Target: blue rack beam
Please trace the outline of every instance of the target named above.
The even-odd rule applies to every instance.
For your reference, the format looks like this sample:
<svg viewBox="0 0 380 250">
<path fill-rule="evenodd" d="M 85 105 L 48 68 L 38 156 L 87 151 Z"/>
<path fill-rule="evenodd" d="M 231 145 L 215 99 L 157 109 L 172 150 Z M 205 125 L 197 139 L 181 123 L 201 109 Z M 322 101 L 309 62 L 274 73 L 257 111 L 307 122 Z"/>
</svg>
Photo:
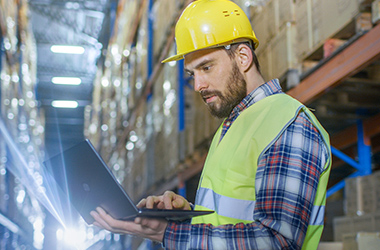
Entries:
<svg viewBox="0 0 380 250">
<path fill-rule="evenodd" d="M 351 174 L 348 178 L 358 177 L 359 176 L 363 176 L 371 174 L 372 170 L 371 163 L 371 151 L 370 140 L 368 136 L 366 136 L 364 132 L 363 121 L 359 120 L 357 123 L 357 139 L 358 155 L 359 163 L 347 155 L 335 148 L 331 147 L 332 154 L 344 161 L 357 170 L 355 173 Z M 344 188 L 345 184 L 345 180 L 343 180 L 336 184 L 328 190 L 326 196 L 329 197 L 336 192 Z"/>
</svg>

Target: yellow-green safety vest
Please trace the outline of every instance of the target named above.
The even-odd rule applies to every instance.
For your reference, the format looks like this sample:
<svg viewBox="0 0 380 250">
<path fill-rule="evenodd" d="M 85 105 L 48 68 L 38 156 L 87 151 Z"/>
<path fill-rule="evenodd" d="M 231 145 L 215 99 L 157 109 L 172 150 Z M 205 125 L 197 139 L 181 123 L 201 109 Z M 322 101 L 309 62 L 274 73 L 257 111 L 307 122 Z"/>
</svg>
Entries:
<svg viewBox="0 0 380 250">
<path fill-rule="evenodd" d="M 284 131 L 296 118 L 299 112 L 305 112 L 309 119 L 318 130 L 323 138 L 330 155 L 326 161 L 323 172 L 320 177 L 313 208 L 302 249 L 317 249 L 323 228 L 327 184 L 331 165 L 331 156 L 329 138 L 327 133 L 310 110 L 298 101 L 285 94 L 276 94 L 265 98 L 254 104 L 242 112 L 220 142 L 222 124 L 213 138 L 201 176 L 196 196 L 195 209 L 212 210 L 216 212 L 209 215 L 192 218 L 192 224 L 211 224 L 216 226 L 226 224 L 249 223 L 255 221 L 253 217 L 256 199 L 255 194 L 255 181 L 258 159 L 281 136 Z"/>
</svg>

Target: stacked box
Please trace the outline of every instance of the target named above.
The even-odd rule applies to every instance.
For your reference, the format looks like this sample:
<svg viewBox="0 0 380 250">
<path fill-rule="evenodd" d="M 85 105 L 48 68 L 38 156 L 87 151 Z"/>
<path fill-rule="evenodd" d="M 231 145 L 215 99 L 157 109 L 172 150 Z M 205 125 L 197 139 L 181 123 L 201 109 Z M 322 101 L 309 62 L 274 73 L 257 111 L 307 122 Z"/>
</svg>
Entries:
<svg viewBox="0 0 380 250">
<path fill-rule="evenodd" d="M 86 123 L 85 134 L 99 151 L 104 159 L 111 165 L 118 166 L 113 170 L 115 175 L 119 176 L 119 180 L 122 184 L 127 171 L 133 174 L 142 175 L 139 173 L 132 172 L 132 168 L 128 169 L 127 154 L 131 155 L 136 151 L 136 158 L 140 155 L 140 148 L 144 146 L 145 138 L 141 131 L 136 129 L 134 132 L 138 132 L 139 144 L 140 147 L 125 149 L 129 141 L 127 137 L 125 142 L 120 140 L 125 134 L 124 130 L 128 127 L 136 126 L 137 120 L 140 121 L 145 111 L 145 107 L 141 107 L 139 116 L 133 124 L 129 124 L 127 118 L 130 114 L 130 110 L 134 108 L 146 82 L 146 57 L 147 37 L 146 39 L 147 20 L 138 28 L 137 22 L 146 19 L 146 15 L 139 16 L 139 8 L 141 8 L 143 15 L 147 5 L 142 1 L 123 1 L 119 5 L 114 35 L 111 39 L 105 60 L 104 67 L 99 67 L 94 84 L 93 97 L 93 104 L 85 108 L 85 121 Z M 144 189 L 144 184 L 140 182 L 136 184 L 136 190 Z M 136 40 L 136 47 L 131 45 Z M 141 169 L 140 165 L 135 167 Z M 130 27 L 126 31 L 125 27 Z"/>
<path fill-rule="evenodd" d="M 154 55 L 159 55 L 163 46 L 165 46 L 167 38 L 175 24 L 176 19 L 184 1 L 159 0 L 154 3 L 153 11 L 154 25 Z"/>
<path fill-rule="evenodd" d="M 295 15 L 296 11 L 296 4 L 291 0 L 279 1 L 281 0 L 268 1 L 264 6 L 256 6 L 251 8 L 251 15 L 252 25 L 260 44 L 256 51 L 258 56 L 264 78 L 268 80 L 272 78 L 280 78 L 290 69 L 297 69 L 297 64 L 296 49 L 298 46 L 298 42 L 296 39 L 296 32 L 297 28 L 294 23 L 296 19 Z"/>
<path fill-rule="evenodd" d="M 315 40 L 315 45 L 331 37 L 340 30 L 352 20 L 359 12 L 359 5 L 357 0 L 335 1 L 324 0 L 320 0 L 321 2 L 321 10 L 322 8 L 321 15 L 322 24 L 321 35 L 321 41 Z"/>
<path fill-rule="evenodd" d="M 376 0 L 372 2 L 372 22 L 373 24 L 377 24 L 380 20 L 380 0 Z"/>
<path fill-rule="evenodd" d="M 357 238 L 358 246 L 358 250 L 375 250 L 379 248 L 380 242 L 380 232 L 374 233 L 366 233 L 362 232 L 364 233 L 358 233 Z"/>
<path fill-rule="evenodd" d="M 110 44 L 118 44 L 122 49 L 129 50 L 132 43 L 135 35 L 133 32 L 135 32 L 134 28 L 136 27 L 136 21 L 138 17 L 139 11 L 138 11 L 143 1 L 139 0 L 135 1 L 124 1 L 119 2 L 119 7 L 117 13 L 117 20 L 114 26 L 114 34 L 110 40 Z M 126 26 L 128 28 L 126 31 Z"/>
<path fill-rule="evenodd" d="M 373 214 L 367 214 L 365 215 L 352 217 L 353 226 L 354 232 L 371 232 L 375 231 L 374 217 Z"/>
<path fill-rule="evenodd" d="M 295 22 L 296 18 L 296 6 L 294 0 L 275 0 L 275 7 L 278 13 L 276 16 L 278 16 L 278 28 L 280 28 L 285 25 L 289 22 Z"/>
<path fill-rule="evenodd" d="M 380 233 L 378 232 L 371 233 L 365 232 L 358 232 L 360 233 L 352 234 L 348 234 L 343 236 L 343 249 L 346 250 L 376 250 L 379 248 L 380 240 Z"/>
<path fill-rule="evenodd" d="M 278 33 L 274 38 L 271 43 L 272 65 L 272 74 L 278 77 L 283 75 L 290 69 L 296 68 L 298 64 L 295 52 L 297 44 L 296 41 L 296 34 L 295 25 L 289 21 L 287 24 L 280 29 Z"/>
<path fill-rule="evenodd" d="M 342 237 L 343 249 L 346 250 L 357 250 L 357 239 L 356 234 L 344 234 Z"/>
<path fill-rule="evenodd" d="M 334 236 L 334 241 L 342 241 L 344 235 L 349 234 L 355 234 L 359 232 L 375 232 L 379 231 L 379 223 L 380 213 L 376 211 L 375 213 L 371 213 L 360 216 L 346 216 L 338 217 L 334 218 L 333 222 Z"/>
<path fill-rule="evenodd" d="M 184 138 L 185 136 L 184 142 L 185 146 L 184 153 L 187 156 L 191 155 L 194 153 L 195 149 L 195 135 L 194 128 L 195 126 L 194 121 L 195 111 L 196 113 L 195 106 L 193 100 L 193 99 L 195 95 L 194 90 L 193 90 L 189 88 L 185 88 L 185 123 L 186 125 Z"/>
<path fill-rule="evenodd" d="M 313 50 L 320 45 L 327 38 L 323 33 L 324 24 L 325 20 L 323 20 L 323 10 L 324 12 L 323 6 L 324 8 L 323 1 L 325 0 L 311 0 L 311 13 L 310 11 L 311 19 L 310 18 L 311 22 L 312 44 L 312 50 Z"/>
<path fill-rule="evenodd" d="M 264 45 L 270 41 L 275 35 L 277 31 L 278 26 L 276 22 L 275 13 L 275 5 L 273 0 L 267 1 L 265 6 L 253 7 L 251 9 L 251 15 L 250 19 L 252 24 L 252 27 L 258 40 L 260 44 L 257 50 L 257 54 L 261 49 L 262 45 Z"/>
<path fill-rule="evenodd" d="M 267 46 L 264 45 L 260 45 L 264 47 L 257 53 L 257 56 L 260 66 L 261 73 L 265 80 L 267 81 L 273 78 L 273 74 L 272 69 L 273 71 L 272 58 L 272 52 L 270 44 L 267 44 Z"/>
<path fill-rule="evenodd" d="M 369 210 L 373 212 L 380 211 L 380 171 L 377 171 L 375 172 L 369 176 L 370 180 L 372 197 L 373 197 L 372 207 L 369 207 Z M 366 195 L 367 197 L 367 195 L 371 196 L 368 192 Z M 380 232 L 380 227 L 379 230 Z"/>
<path fill-rule="evenodd" d="M 0 5 L 0 24 L 6 54 L 2 53 L 1 62 L 1 87 L 1 112 L 0 116 L 1 122 L 4 127 L 0 149 L 0 196 L 4 198 L 0 204 L 1 213 L 12 220 L 20 227 L 22 234 L 8 232 L 8 237 L 12 242 L 1 238 L 1 244 L 17 248 L 33 247 L 26 243 L 21 247 L 20 242 L 33 242 L 33 224 L 38 218 L 43 226 L 45 214 L 41 205 L 46 205 L 46 198 L 38 191 L 42 190 L 43 171 L 41 161 L 44 157 L 44 115 L 38 107 L 38 103 L 36 99 L 36 64 L 37 66 L 35 40 L 27 17 L 28 15 L 27 1 L 1 0 Z M 6 139 L 6 134 L 10 136 L 10 141 Z M 41 198 L 37 202 L 36 198 Z"/>
<path fill-rule="evenodd" d="M 371 212 L 370 209 L 372 210 L 373 199 L 372 194 L 370 189 L 371 187 L 369 180 L 369 176 L 365 176 L 363 177 L 349 178 L 344 182 L 346 183 L 344 193 L 345 191 L 345 198 L 344 202 L 345 208 L 345 215 L 361 215 L 366 212 Z M 368 196 L 372 196 L 369 198 L 368 200 Z"/>
<path fill-rule="evenodd" d="M 345 193 L 345 211 L 346 215 L 359 215 L 367 213 L 372 213 L 380 210 L 380 172 L 378 171 L 370 175 L 352 178 L 346 180 Z"/>
<path fill-rule="evenodd" d="M 6 29 L 2 31 L 5 35 L 3 39 L 4 39 L 4 47 L 5 49 L 13 54 L 17 51 L 17 47 L 18 43 L 17 35 L 18 19 L 17 21 L 18 15 L 18 1 L 16 0 L 2 0 L 0 3 L 0 18 L 1 28 L 2 28 Z"/>
<path fill-rule="evenodd" d="M 148 79 L 148 35 L 149 37 L 148 30 L 148 13 L 146 9 L 142 16 L 139 27 L 137 33 L 136 48 L 136 66 L 137 64 L 136 71 L 136 96 L 141 96 L 141 94 L 147 79 Z"/>
<path fill-rule="evenodd" d="M 334 219 L 334 236 L 335 240 L 341 240 L 343 235 L 346 233 L 371 232 L 380 232 L 380 170 L 370 175 L 347 179 L 346 179 L 344 203 L 346 216 L 342 217 L 338 217 Z"/>
<path fill-rule="evenodd" d="M 296 0 L 296 8 L 295 6 L 296 17 L 295 24 L 296 22 L 297 44 L 297 50 L 296 54 L 299 59 L 303 59 L 309 55 L 320 43 L 324 39 L 322 33 L 323 20 L 322 19 L 322 0 Z"/>
<path fill-rule="evenodd" d="M 311 15 L 311 2 L 308 0 L 296 0 L 296 23 L 295 21 L 296 26 L 297 42 L 297 53 L 296 51 L 297 58 L 303 58 L 310 52 L 313 47 L 312 40 Z"/>
<path fill-rule="evenodd" d="M 374 216 L 373 217 L 373 225 L 375 226 L 374 231 L 376 232 L 380 232 L 380 212 L 376 212 L 370 215 Z"/>
<path fill-rule="evenodd" d="M 337 33 L 355 18 L 360 10 L 358 0 L 337 1 L 321 0 L 296 0 L 295 10 L 296 16 L 297 41 L 298 47 L 297 55 L 301 61 L 304 59 L 325 42 L 329 38 L 333 37 Z"/>
<path fill-rule="evenodd" d="M 354 232 L 354 226 L 352 217 L 337 217 L 333 219 L 334 236 L 334 240 L 337 241 L 342 241 L 342 236 L 345 234 L 349 234 Z"/>
<path fill-rule="evenodd" d="M 155 161 L 155 180 L 158 181 L 172 176 L 179 162 L 179 149 L 178 145 L 179 141 L 178 122 L 178 100 L 177 65 L 165 64 L 154 86 L 152 118 L 155 140 L 155 153 L 154 157 Z"/>
</svg>

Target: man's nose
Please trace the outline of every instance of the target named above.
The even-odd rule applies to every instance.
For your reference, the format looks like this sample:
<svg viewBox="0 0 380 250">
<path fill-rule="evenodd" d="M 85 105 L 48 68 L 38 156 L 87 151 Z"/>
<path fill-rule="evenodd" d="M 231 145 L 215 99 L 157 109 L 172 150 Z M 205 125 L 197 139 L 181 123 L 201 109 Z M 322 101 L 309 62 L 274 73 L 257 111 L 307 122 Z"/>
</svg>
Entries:
<svg viewBox="0 0 380 250">
<path fill-rule="evenodd" d="M 195 74 L 194 77 L 194 90 L 197 92 L 199 92 L 205 89 L 207 89 L 208 86 L 207 83 L 203 77 L 199 75 Z"/>
</svg>

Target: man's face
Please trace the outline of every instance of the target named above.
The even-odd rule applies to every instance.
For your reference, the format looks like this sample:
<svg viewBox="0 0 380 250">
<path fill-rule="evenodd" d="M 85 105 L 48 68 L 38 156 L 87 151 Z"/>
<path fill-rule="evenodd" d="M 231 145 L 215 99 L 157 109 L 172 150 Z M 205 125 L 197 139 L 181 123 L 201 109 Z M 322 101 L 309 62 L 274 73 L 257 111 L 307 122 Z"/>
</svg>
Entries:
<svg viewBox="0 0 380 250">
<path fill-rule="evenodd" d="M 236 61 L 231 59 L 223 49 L 209 49 L 191 53 L 185 57 L 185 71 L 194 77 L 194 90 L 199 92 L 211 113 L 213 115 L 220 118 L 223 118 L 228 116 L 236 105 L 238 105 L 247 94 L 247 88 L 246 83 L 236 63 Z"/>
</svg>

